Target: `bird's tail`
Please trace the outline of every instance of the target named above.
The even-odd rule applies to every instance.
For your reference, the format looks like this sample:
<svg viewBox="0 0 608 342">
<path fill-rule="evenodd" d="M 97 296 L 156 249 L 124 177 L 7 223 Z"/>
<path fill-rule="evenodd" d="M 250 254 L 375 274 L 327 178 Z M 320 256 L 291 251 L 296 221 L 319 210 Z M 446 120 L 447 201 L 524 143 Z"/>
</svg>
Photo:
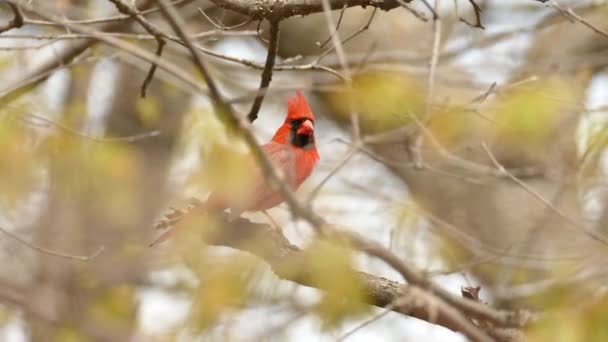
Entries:
<svg viewBox="0 0 608 342">
<path fill-rule="evenodd" d="M 181 209 L 170 207 L 169 210 L 158 223 L 155 224 L 154 228 L 158 230 L 165 230 L 164 232 L 150 243 L 148 247 L 153 247 L 165 241 L 171 237 L 175 231 L 177 223 L 181 221 L 184 217 L 195 210 L 203 209 L 207 207 L 207 203 L 201 201 L 196 198 L 192 198 L 188 200 L 188 204 L 186 208 Z"/>
</svg>

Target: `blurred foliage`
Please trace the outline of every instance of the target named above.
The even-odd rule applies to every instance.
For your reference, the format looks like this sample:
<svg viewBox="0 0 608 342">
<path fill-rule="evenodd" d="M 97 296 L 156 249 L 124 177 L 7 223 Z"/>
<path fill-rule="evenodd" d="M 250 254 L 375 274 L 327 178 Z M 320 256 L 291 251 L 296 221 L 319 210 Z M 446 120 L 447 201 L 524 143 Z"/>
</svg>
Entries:
<svg viewBox="0 0 608 342">
<path fill-rule="evenodd" d="M 574 341 L 597 342 L 608 341 L 608 324 L 606 324 L 606 317 L 608 317 L 608 301 L 605 297 L 598 302 L 594 302 L 590 305 L 581 308 L 571 304 L 562 306 L 556 310 L 546 312 L 545 318 L 540 323 L 533 326 L 528 332 L 529 341 L 535 342 L 541 341 L 569 342 Z M 561 293 L 556 293 L 555 300 L 562 301 L 560 297 Z"/>
<path fill-rule="evenodd" d="M 329 94 L 327 99 L 331 109 L 336 113 L 338 120 L 348 121 L 351 113 L 356 111 L 359 115 L 361 126 L 365 127 L 367 133 L 376 133 L 400 127 L 412 121 L 410 115 L 419 116 L 423 114 L 424 107 L 424 88 L 417 79 L 402 73 L 371 72 L 358 75 L 353 79 L 352 90 L 345 86 L 338 91 Z"/>
<path fill-rule="evenodd" d="M 201 332 L 209 328 L 221 318 L 223 314 L 243 307 L 249 302 L 251 282 L 257 279 L 257 269 L 255 265 L 260 262 L 249 256 L 241 255 L 233 255 L 225 258 L 217 257 L 201 260 L 198 273 L 200 285 L 194 294 L 190 325 L 197 332 Z"/>
<path fill-rule="evenodd" d="M 427 126 L 428 131 L 439 144 L 444 147 L 452 147 L 456 146 L 466 139 L 471 137 L 471 133 L 476 129 L 476 123 L 479 119 L 475 114 L 460 107 L 452 106 L 453 107 L 442 106 L 434 110 Z"/>
<path fill-rule="evenodd" d="M 44 147 L 46 154 L 52 158 L 48 160 L 59 168 L 55 175 L 57 190 L 65 192 L 65 196 L 71 197 L 75 195 L 86 197 L 93 202 L 89 203 L 98 208 L 99 212 L 113 222 L 128 224 L 133 223 L 137 216 L 137 201 L 135 189 L 141 185 L 138 175 L 142 173 L 140 156 L 128 144 L 114 143 L 101 143 L 59 133 L 50 137 L 45 143 Z"/>
<path fill-rule="evenodd" d="M 250 155 L 242 153 L 227 145 L 219 144 L 215 144 L 209 149 L 208 153 L 205 157 L 208 162 L 205 166 L 198 174 L 202 179 L 204 185 L 205 184 L 216 193 L 221 194 L 222 198 L 230 199 L 229 203 L 247 203 L 249 196 L 254 192 L 255 180 L 258 175 L 255 164 Z"/>
<path fill-rule="evenodd" d="M 11 319 L 14 315 L 13 316 L 14 313 L 6 308 L 0 306 L 0 327 L 4 327 L 5 325 L 11 321 Z"/>
<path fill-rule="evenodd" d="M 189 263 L 194 263 L 196 266 L 200 261 L 201 255 L 205 250 L 206 246 L 203 241 L 217 233 L 221 227 L 215 218 L 202 210 L 195 210 L 185 215 L 174 228 L 174 235 L 171 237 L 174 241 L 173 247 L 171 251 L 174 254 L 185 259 Z"/>
<path fill-rule="evenodd" d="M 13 207 L 18 201 L 23 199 L 38 187 L 43 175 L 40 171 L 42 166 L 39 151 L 36 150 L 36 142 L 35 133 L 20 119 L 19 114 L 24 109 L 19 106 L 13 107 L 4 107 L 0 112 L 0 200 L 9 207 Z"/>
<path fill-rule="evenodd" d="M 353 269 L 353 258 L 352 251 L 338 246 L 334 243 L 322 241 L 314 241 L 307 249 L 309 257 L 305 262 L 314 286 L 325 292 L 313 310 L 323 319 L 325 328 L 332 328 L 341 323 L 344 319 L 357 317 L 369 312 L 370 308 L 367 303 L 367 293 L 358 274 Z"/>
<path fill-rule="evenodd" d="M 62 326 L 57 329 L 54 335 L 49 339 L 53 342 L 86 342 L 93 341 L 93 339 L 85 335 L 77 329 L 73 327 L 66 326 Z"/>
<path fill-rule="evenodd" d="M 569 83 L 566 80 L 554 77 L 540 81 L 528 83 L 509 89 L 501 95 L 496 106 L 496 119 L 499 123 L 496 133 L 512 143 L 537 145 L 546 143 L 548 138 L 553 134 L 553 130 L 562 118 L 561 111 L 572 107 L 579 99 L 576 85 Z"/>
<path fill-rule="evenodd" d="M 135 299 L 136 293 L 134 288 L 125 284 L 102 290 L 90 307 L 89 310 L 93 321 L 100 326 L 112 328 L 118 330 L 128 329 L 131 323 L 136 310 L 136 303 Z"/>
<path fill-rule="evenodd" d="M 142 127 L 156 127 L 158 121 L 162 115 L 159 110 L 161 107 L 157 102 L 157 98 L 153 97 L 147 97 L 146 99 L 138 98 L 136 102 L 137 113 Z"/>
</svg>

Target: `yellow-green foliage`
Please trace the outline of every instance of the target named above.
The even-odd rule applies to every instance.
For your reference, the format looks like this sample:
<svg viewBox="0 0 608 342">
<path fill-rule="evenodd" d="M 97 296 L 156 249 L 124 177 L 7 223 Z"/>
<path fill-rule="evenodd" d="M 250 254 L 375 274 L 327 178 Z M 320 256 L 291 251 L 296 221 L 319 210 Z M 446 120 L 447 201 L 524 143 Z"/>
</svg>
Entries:
<svg viewBox="0 0 608 342">
<path fill-rule="evenodd" d="M 242 308 L 247 302 L 250 296 L 249 289 L 252 278 L 257 270 L 254 266 L 256 261 L 250 257 L 238 255 L 225 258 L 211 258 L 202 262 L 200 266 L 200 286 L 193 295 L 193 303 L 191 319 L 191 326 L 197 331 L 202 331 L 210 327 L 220 319 L 223 314 L 235 309 Z"/>
<path fill-rule="evenodd" d="M 427 127 L 428 131 L 439 144 L 447 149 L 451 147 L 456 147 L 461 142 L 470 137 L 472 132 L 474 132 L 477 128 L 475 121 L 480 120 L 475 114 L 466 111 L 461 107 L 441 107 L 433 111 Z M 433 146 L 430 141 L 427 145 Z"/>
<path fill-rule="evenodd" d="M 62 191 L 67 198 L 86 198 L 100 213 L 112 221 L 122 224 L 127 224 L 137 217 L 137 206 L 138 200 L 135 196 L 137 187 L 142 186 L 139 177 L 141 164 L 139 156 L 128 144 L 110 143 L 103 143 L 59 134 L 49 140 L 47 146 L 53 175 L 57 190 Z"/>
<path fill-rule="evenodd" d="M 0 200 L 6 204 L 10 205 L 23 198 L 35 190 L 41 175 L 40 169 L 41 165 L 35 147 L 35 136 L 29 131 L 15 114 L 2 110 L 0 118 Z"/>
<path fill-rule="evenodd" d="M 324 291 L 322 297 L 315 307 L 315 311 L 323 320 L 326 327 L 334 327 L 345 319 L 359 316 L 369 310 L 369 306 L 365 303 L 367 299 L 367 294 L 359 276 L 352 268 L 352 252 L 346 248 L 342 248 L 328 242 L 315 241 L 307 250 L 310 258 L 306 262 L 310 270 L 310 275 L 315 286 Z"/>
<path fill-rule="evenodd" d="M 143 127 L 155 127 L 157 122 L 160 118 L 162 114 L 158 111 L 161 107 L 156 98 L 154 97 L 148 97 L 144 99 L 138 98 L 136 105 L 138 117 Z"/>
<path fill-rule="evenodd" d="M 497 131 L 496 133 L 514 142 L 529 144 L 538 144 L 547 143 L 546 139 L 551 135 L 562 117 L 562 111 L 570 109 L 576 100 L 576 90 L 572 85 L 561 79 L 554 78 L 518 86 L 508 91 L 501 96 L 496 106 L 496 114 L 495 118 L 499 124 L 493 126 Z"/>
<path fill-rule="evenodd" d="M 354 79 L 352 89 L 344 88 L 328 97 L 330 106 L 347 121 L 352 111 L 356 111 L 360 116 L 360 122 L 367 132 L 372 133 L 397 128 L 411 121 L 410 115 L 421 115 L 424 108 L 424 97 L 423 88 L 417 79 L 404 74 L 381 72 L 363 74 Z"/>
<path fill-rule="evenodd" d="M 123 285 L 125 286 L 118 286 L 103 290 L 96 298 L 89 309 L 90 314 L 93 319 L 99 326 L 108 327 L 114 327 L 119 331 L 123 329 L 128 329 L 132 324 L 135 317 L 135 289 L 131 286 Z"/>
<path fill-rule="evenodd" d="M 53 342 L 86 342 L 93 341 L 93 339 L 87 336 L 82 332 L 75 328 L 67 326 L 63 326 L 58 328 L 55 332 L 54 336 L 50 339 Z"/>
<path fill-rule="evenodd" d="M 204 172 L 202 180 L 212 189 L 228 197 L 232 198 L 234 203 L 238 203 L 241 199 L 238 195 L 244 195 L 253 187 L 252 170 L 255 170 L 255 165 L 250 156 L 234 149 L 227 145 L 217 144 L 211 147 L 206 157 L 207 162 L 204 168 L 201 172 Z"/>
<path fill-rule="evenodd" d="M 606 319 L 608 316 L 608 300 L 604 299 L 589 306 L 579 310 L 576 305 L 569 305 L 560 307 L 555 311 L 547 312 L 546 318 L 537 324 L 533 325 L 528 334 L 529 341 L 534 342 L 548 341 L 557 342 L 573 342 L 577 341 L 594 342 L 599 342 L 608 341 L 608 325 Z M 585 298 L 586 301 L 592 298 Z"/>
<path fill-rule="evenodd" d="M 0 307 L 0 327 L 3 327 L 9 322 L 13 315 L 13 312 L 7 309 L 2 307 L 1 309 Z"/>
</svg>

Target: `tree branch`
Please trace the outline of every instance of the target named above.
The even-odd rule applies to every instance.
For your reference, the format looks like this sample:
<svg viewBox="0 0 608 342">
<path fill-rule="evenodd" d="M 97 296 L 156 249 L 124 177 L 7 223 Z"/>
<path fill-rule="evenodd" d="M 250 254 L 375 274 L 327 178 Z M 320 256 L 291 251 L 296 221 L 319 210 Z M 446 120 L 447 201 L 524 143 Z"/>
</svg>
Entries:
<svg viewBox="0 0 608 342">
<path fill-rule="evenodd" d="M 20 97 L 31 90 L 37 85 L 47 79 L 52 71 L 64 65 L 68 64 L 74 59 L 96 43 L 96 39 L 85 39 L 65 45 L 63 48 L 55 50 L 53 57 L 46 60 L 28 72 L 24 72 L 18 79 L 3 88 L 0 92 L 0 100 L 5 101 L 2 103 L 8 103 Z M 128 20 L 106 24 L 99 28 L 100 31 L 118 30 L 128 24 Z M 7 4 L 13 8 L 18 8 L 16 13 L 20 13 L 18 6 L 21 6 L 18 1 L 12 1 Z M 142 5 L 148 8 L 149 0 Z M 29 5 L 24 7 L 28 9 Z"/>
<path fill-rule="evenodd" d="M 119 12 L 128 15 L 140 24 L 142 28 L 155 38 L 157 42 L 156 56 L 161 57 L 165 44 L 166 44 L 163 33 L 159 31 L 156 27 L 147 21 L 145 17 L 129 4 L 121 0 L 108 0 L 115 5 Z M 157 66 L 156 64 L 152 64 L 144 80 L 141 88 L 140 95 L 144 99 L 146 96 L 147 88 L 154 76 Z"/>
<path fill-rule="evenodd" d="M 52 256 L 81 261 L 87 262 L 97 257 L 104 251 L 105 247 L 101 246 L 93 253 L 89 255 L 76 255 L 52 250 L 39 246 L 27 241 L 23 238 L 1 227 L 0 228 L 0 233 L 5 235 L 17 242 L 40 253 Z"/>
<path fill-rule="evenodd" d="M 266 93 L 264 90 L 268 88 L 272 78 L 272 74 L 278 48 L 278 41 L 280 20 L 270 21 L 270 35 L 266 60 L 262 74 L 259 89 L 258 94 L 256 97 L 248 115 L 248 119 L 251 123 L 256 120 Z"/>
<path fill-rule="evenodd" d="M 15 4 L 7 3 L 13 13 L 14 17 L 14 18 L 5 25 L 1 26 L 0 29 L 0 33 L 10 30 L 14 28 L 18 28 L 22 27 L 24 23 L 24 19 L 19 9 Z"/>
<path fill-rule="evenodd" d="M 210 0 L 219 7 L 231 10 L 246 15 L 255 20 L 267 19 L 271 21 L 285 19 L 293 16 L 302 15 L 302 16 L 314 13 L 319 13 L 323 11 L 323 0 L 295 0 L 273 1 L 237 0 Z M 332 10 L 342 10 L 340 9 L 360 6 L 365 7 L 369 6 L 387 11 L 401 6 L 397 0 L 331 0 L 330 5 Z M 412 0 L 401 0 L 408 3 Z"/>
<path fill-rule="evenodd" d="M 228 218 L 228 214 L 224 214 L 220 226 L 213 234 L 203 234 L 204 241 L 210 245 L 225 246 L 248 252 L 259 257 L 268 263 L 278 277 L 287 280 L 309 287 L 316 287 L 312 270 L 307 268 L 305 260 L 309 259 L 315 250 L 305 251 L 290 243 L 280 231 L 266 224 L 255 223 L 243 218 L 232 221 Z M 431 292 L 417 286 L 404 284 L 381 277 L 362 272 L 357 272 L 360 281 L 367 293 L 368 304 L 420 319 L 455 331 L 462 332 L 476 340 L 488 340 L 482 335 L 476 335 L 465 330 L 458 311 Z"/>
</svg>

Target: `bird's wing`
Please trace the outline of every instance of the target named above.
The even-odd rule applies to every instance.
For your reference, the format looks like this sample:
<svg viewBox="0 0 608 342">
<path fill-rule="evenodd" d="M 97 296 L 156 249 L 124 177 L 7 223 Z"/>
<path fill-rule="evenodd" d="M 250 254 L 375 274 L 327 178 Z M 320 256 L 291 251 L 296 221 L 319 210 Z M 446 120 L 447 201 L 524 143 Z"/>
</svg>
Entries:
<svg viewBox="0 0 608 342">
<path fill-rule="evenodd" d="M 295 155 L 288 145 L 271 142 L 262 146 L 262 148 L 275 167 L 280 177 L 284 179 L 290 188 L 294 189 L 296 178 Z M 283 200 L 279 193 L 273 190 L 266 180 L 265 176 L 260 169 L 256 166 L 256 173 L 253 179 L 250 199 L 248 207 L 244 210 L 249 210 L 256 211 L 269 209 L 281 203 Z"/>
<path fill-rule="evenodd" d="M 272 142 L 270 142 L 262 146 L 262 148 L 278 172 L 280 177 L 285 180 L 287 184 L 291 187 L 295 186 L 296 174 L 296 155 L 294 150 L 288 145 Z M 262 174 L 259 175 L 264 178 Z"/>
</svg>

